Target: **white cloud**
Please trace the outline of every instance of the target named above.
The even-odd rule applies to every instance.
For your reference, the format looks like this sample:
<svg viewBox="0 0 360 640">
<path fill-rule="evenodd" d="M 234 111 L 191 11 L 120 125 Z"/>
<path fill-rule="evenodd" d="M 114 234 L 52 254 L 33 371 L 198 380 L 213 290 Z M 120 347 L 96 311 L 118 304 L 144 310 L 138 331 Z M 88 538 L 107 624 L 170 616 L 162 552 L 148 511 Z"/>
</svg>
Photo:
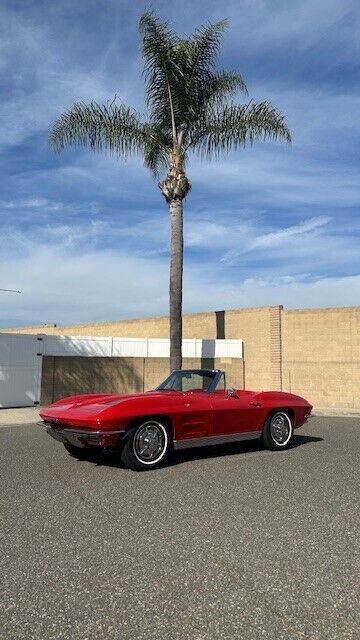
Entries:
<svg viewBox="0 0 360 640">
<path fill-rule="evenodd" d="M 246 42 L 257 48 L 282 43 L 288 42 L 302 49 L 309 47 L 320 41 L 325 34 L 329 37 L 331 33 L 333 38 L 342 41 L 344 37 L 336 28 L 341 23 L 344 29 L 343 18 L 350 17 L 356 5 L 350 0 L 346 3 L 340 3 L 336 0 L 294 0 L 290 3 L 284 3 L 278 0 L 274 0 L 270 3 L 266 1 L 250 0 L 246 3 L 248 11 L 244 18 L 251 22 L 257 33 L 256 44 L 251 37 L 251 31 L 244 29 Z M 239 13 L 244 8 L 238 4 Z M 356 12 L 353 19 L 356 19 Z"/>
<path fill-rule="evenodd" d="M 353 26 L 359 23 L 358 5 L 356 0 L 348 0 L 344 3 L 337 0 L 292 0 L 288 2 L 280 0 L 227 0 L 221 3 L 214 0 L 207 0 L 206 4 L 201 2 L 188 2 L 185 10 L 180 13 L 176 5 L 172 6 L 167 0 L 157 0 L 156 11 L 163 15 L 169 16 L 171 23 L 189 33 L 193 31 L 194 26 L 206 22 L 220 19 L 224 17 L 230 17 L 230 28 L 227 38 L 238 50 L 240 46 L 244 52 L 269 50 L 280 45 L 303 50 L 322 42 L 325 38 L 332 44 L 341 43 L 346 50 L 356 47 L 357 43 L 348 37 Z"/>
<path fill-rule="evenodd" d="M 249 226 L 245 223 L 241 224 L 213 222 L 200 217 L 195 216 L 187 222 L 185 222 L 185 242 L 188 247 L 194 247 L 214 249 L 222 249 L 244 240 L 249 234 Z M 218 220 L 222 218 L 221 212 L 218 212 Z"/>
<path fill-rule="evenodd" d="M 293 146 L 262 144 L 213 164 L 192 161 L 188 171 L 196 194 L 203 194 L 201 208 L 191 194 L 186 204 L 185 229 L 188 256 L 185 267 L 185 304 L 186 310 L 213 309 L 280 302 L 291 306 L 359 303 L 359 276 L 326 277 L 322 274 L 358 273 L 357 221 L 346 216 L 346 207 L 358 206 L 360 195 L 360 174 L 353 162 L 354 146 L 359 130 L 360 95 L 356 88 L 312 85 L 292 77 L 290 63 L 286 78 L 270 77 L 268 84 L 254 85 L 249 76 L 249 90 L 256 99 L 270 98 L 286 114 L 295 139 Z M 167 312 L 168 246 L 169 230 L 165 202 L 140 163 L 134 160 L 123 163 L 98 155 L 74 154 L 66 165 L 50 168 L 41 148 L 30 150 L 41 162 L 20 169 L 10 188 L 20 196 L 4 195 L 0 211 L 14 222 L 14 229 L 4 230 L 0 236 L 1 264 L 1 286 L 23 289 L 22 297 L 1 294 L 3 324 L 12 317 L 22 324 L 36 320 L 66 322 L 162 313 Z M 54 119 L 77 99 L 111 100 L 115 90 L 122 99 L 138 108 L 142 103 L 142 81 L 138 56 L 136 16 L 143 3 L 125 15 L 117 2 L 103 2 L 119 16 L 112 36 L 90 42 L 85 13 L 62 35 L 50 18 L 70 13 L 74 4 L 67 0 L 60 5 L 47 3 L 44 19 L 32 20 L 32 11 L 1 11 L 0 71 L 12 89 L 5 92 L 0 110 L 4 123 L 0 144 L 16 145 L 41 131 L 43 143 Z M 229 15 L 231 20 L 224 51 L 230 64 L 244 58 L 249 69 L 274 50 L 301 52 L 326 44 L 329 52 L 324 75 L 352 51 L 352 61 L 359 48 L 355 35 L 360 16 L 355 2 L 340 3 L 336 0 L 295 0 L 291 3 L 264 0 L 188 3 L 181 16 L 175 6 L 160 0 L 156 11 L 174 20 L 174 27 L 189 32 L 206 17 L 210 20 Z M 113 222 L 92 220 L 84 214 L 103 215 L 111 200 Z M 79 52 L 75 40 L 85 39 Z M 27 232 L 18 231 L 26 221 Z"/>
<path fill-rule="evenodd" d="M 235 244 L 221 255 L 220 260 L 225 269 L 231 268 L 230 273 L 235 274 L 240 268 L 242 273 L 251 273 L 260 278 L 272 276 L 278 277 L 284 274 L 296 274 L 310 271 L 312 277 L 356 272 L 359 264 L 358 251 L 358 236 L 355 231 L 351 234 L 348 222 L 343 219 L 343 224 L 337 227 L 334 222 L 322 225 L 306 233 L 300 234 L 286 234 L 286 229 L 260 234 L 263 238 L 262 245 L 251 247 L 261 229 L 260 223 L 251 229 L 252 233 L 247 244 Z M 283 230 L 285 235 L 282 237 Z"/>
<path fill-rule="evenodd" d="M 32 199 L 23 200 L 3 202 L 0 203 L 0 208 L 9 209 L 20 209 L 25 208 L 27 209 L 48 207 L 50 203 L 47 199 L 43 198 L 30 198 Z"/>
<path fill-rule="evenodd" d="M 360 177 L 358 169 L 341 164 L 333 166 L 325 166 L 321 163 L 316 163 L 310 160 L 306 161 L 295 154 L 291 155 L 291 150 L 285 153 L 260 148 L 256 150 L 245 150 L 237 159 L 232 153 L 228 158 L 216 163 L 205 163 L 201 165 L 197 162 L 193 163 L 190 173 L 194 188 L 206 191 L 211 199 L 212 193 L 221 191 L 227 198 L 231 193 L 235 201 L 238 197 L 240 202 L 249 205 L 265 207 L 303 206 L 307 205 L 337 207 L 357 206 L 360 198 Z"/>
<path fill-rule="evenodd" d="M 140 74 L 133 72 L 138 63 L 135 57 L 127 59 L 127 69 L 129 75 L 123 74 L 115 79 L 114 69 L 106 64 L 114 42 L 98 57 L 96 64 L 85 56 L 78 61 L 74 55 L 69 69 L 68 56 L 71 52 L 64 48 L 63 42 L 55 39 L 51 23 L 36 23 L 31 18 L 31 12 L 27 16 L 17 12 L 12 13 L 4 8 L 0 12 L 1 63 L 0 70 L 6 82 L 11 82 L 14 89 L 3 98 L 0 110 L 0 114 L 3 124 L 0 136 L 0 145 L 18 145 L 30 136 L 41 131 L 48 132 L 56 118 L 77 100 L 89 101 L 94 99 L 100 102 L 113 99 L 115 90 L 120 99 L 138 106 L 138 86 L 134 78 Z M 125 53 L 126 44 L 120 39 L 117 43 L 117 54 Z M 59 47 L 63 54 L 59 56 Z"/>
<path fill-rule="evenodd" d="M 8 252 L 2 257 L 0 287 L 19 289 L 23 294 L 16 296 L 1 292 L 1 326 L 23 325 L 41 322 L 55 322 L 60 324 L 152 315 L 166 314 L 168 309 L 168 259 L 158 255 L 149 256 L 140 251 L 132 252 L 121 246 L 111 250 L 98 248 L 91 238 L 103 230 L 95 228 L 86 233 L 85 228 L 71 229 L 60 227 L 45 229 L 40 237 L 29 237 L 19 234 L 2 238 L 3 247 L 7 246 Z M 291 262 L 275 270 L 258 269 L 253 273 L 250 265 L 235 274 L 222 268 L 209 258 L 199 263 L 185 262 L 184 312 L 282 303 L 289 307 L 347 305 L 358 304 L 360 292 L 360 275 L 325 278 L 310 272 L 308 262 L 296 265 Z"/>
<path fill-rule="evenodd" d="M 297 236 L 309 233 L 310 232 L 329 223 L 331 219 L 329 216 L 322 216 L 320 217 L 316 217 L 296 225 L 270 233 L 256 237 L 250 244 L 249 249 L 267 248 L 281 244 L 289 238 L 293 236 Z"/>
</svg>

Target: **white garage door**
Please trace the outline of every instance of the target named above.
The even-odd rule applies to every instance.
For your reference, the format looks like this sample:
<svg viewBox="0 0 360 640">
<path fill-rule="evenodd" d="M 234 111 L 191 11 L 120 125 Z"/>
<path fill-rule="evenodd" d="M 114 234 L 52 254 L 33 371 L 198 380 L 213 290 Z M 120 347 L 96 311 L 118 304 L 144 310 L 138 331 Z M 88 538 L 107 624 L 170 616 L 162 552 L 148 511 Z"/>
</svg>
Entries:
<svg viewBox="0 0 360 640">
<path fill-rule="evenodd" d="M 0 407 L 24 407 L 33 405 L 39 403 L 40 397 L 42 355 L 43 341 L 35 335 L 3 334 L 0 333 Z"/>
</svg>

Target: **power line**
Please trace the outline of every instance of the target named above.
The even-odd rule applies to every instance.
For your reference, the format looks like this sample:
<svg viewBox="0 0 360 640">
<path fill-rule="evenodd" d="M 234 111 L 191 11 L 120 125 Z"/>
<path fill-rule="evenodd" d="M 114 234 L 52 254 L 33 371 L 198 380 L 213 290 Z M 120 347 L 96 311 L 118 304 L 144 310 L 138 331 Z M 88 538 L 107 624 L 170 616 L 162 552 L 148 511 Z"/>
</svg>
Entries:
<svg viewBox="0 0 360 640">
<path fill-rule="evenodd" d="M 0 291 L 7 292 L 12 292 L 20 294 L 22 292 L 18 290 L 6 289 L 0 288 Z"/>
</svg>

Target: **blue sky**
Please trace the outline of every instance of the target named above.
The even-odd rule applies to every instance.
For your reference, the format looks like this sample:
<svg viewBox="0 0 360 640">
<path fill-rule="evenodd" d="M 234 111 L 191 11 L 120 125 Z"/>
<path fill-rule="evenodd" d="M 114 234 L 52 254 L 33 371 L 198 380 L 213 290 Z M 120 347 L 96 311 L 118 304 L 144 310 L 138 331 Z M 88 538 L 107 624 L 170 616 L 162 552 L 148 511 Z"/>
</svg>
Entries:
<svg viewBox="0 0 360 640">
<path fill-rule="evenodd" d="M 269 99 L 286 114 L 293 136 L 293 145 L 262 143 L 213 163 L 202 163 L 194 157 L 187 168 L 193 188 L 185 203 L 185 237 L 184 312 L 274 304 L 295 307 L 358 305 L 360 298 L 359 217 L 360 70 L 360 6 L 355 0 L 293 0 L 181 1 L 161 1 L 87 0 L 52 2 L 45 0 L 3 0 L 0 11 L 1 152 L 0 163 L 0 287 L 20 289 L 22 294 L 0 293 L 0 327 L 54 322 L 60 324 L 165 314 L 168 307 L 169 220 L 166 205 L 153 179 L 138 160 L 121 161 L 84 150 L 71 149 L 57 156 L 47 146 L 47 136 L 56 117 L 78 100 L 106 102 L 116 94 L 120 100 L 144 112 L 138 30 L 138 20 L 144 8 L 151 8 L 160 16 L 168 19 L 176 30 L 187 34 L 204 22 L 227 17 L 231 21 L 218 66 L 242 72 L 252 99 Z"/>
</svg>

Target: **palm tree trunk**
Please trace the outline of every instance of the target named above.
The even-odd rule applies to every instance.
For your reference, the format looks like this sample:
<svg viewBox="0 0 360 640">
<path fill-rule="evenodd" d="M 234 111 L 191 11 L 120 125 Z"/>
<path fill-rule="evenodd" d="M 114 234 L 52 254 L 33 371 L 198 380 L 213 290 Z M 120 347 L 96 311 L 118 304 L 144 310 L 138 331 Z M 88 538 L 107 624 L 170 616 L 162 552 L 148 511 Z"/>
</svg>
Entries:
<svg viewBox="0 0 360 640">
<path fill-rule="evenodd" d="M 184 171 L 184 159 L 181 150 L 176 146 L 170 154 L 169 172 L 164 181 L 160 183 L 159 187 L 169 206 L 171 233 L 170 249 L 171 253 L 170 272 L 170 285 L 169 289 L 170 299 L 170 370 L 181 369 L 182 365 L 182 303 L 183 257 L 183 201 L 191 187 L 190 183 Z"/>
<path fill-rule="evenodd" d="M 170 367 L 171 371 L 182 367 L 182 300 L 183 266 L 183 205 L 181 197 L 169 200 L 170 224 L 171 230 L 170 249 L 171 253 L 169 297 L 170 299 Z"/>
</svg>

